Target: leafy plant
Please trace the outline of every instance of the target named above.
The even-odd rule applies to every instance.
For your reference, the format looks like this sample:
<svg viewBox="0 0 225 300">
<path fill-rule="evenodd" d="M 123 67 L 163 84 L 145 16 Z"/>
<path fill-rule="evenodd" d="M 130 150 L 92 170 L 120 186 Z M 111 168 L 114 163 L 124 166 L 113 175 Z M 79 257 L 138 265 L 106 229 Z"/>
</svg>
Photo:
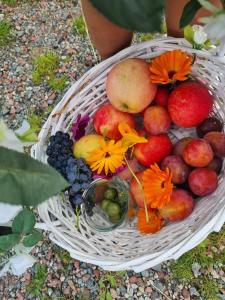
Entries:
<svg viewBox="0 0 225 300">
<path fill-rule="evenodd" d="M 53 168 L 34 159 L 25 154 L 12 150 L 0 147 L 0 182 L 1 198 L 0 202 L 11 203 L 9 204 L 28 206 L 35 206 L 68 187 L 69 185 L 67 181 Z"/>
<path fill-rule="evenodd" d="M 171 265 L 172 277 L 177 279 L 183 282 L 192 282 L 193 284 L 199 291 L 205 299 L 211 299 L 215 300 L 218 299 L 219 290 L 219 286 L 216 280 L 212 280 L 209 270 L 212 265 L 221 263 L 223 266 L 225 262 L 225 249 L 223 246 L 225 243 L 225 227 L 223 227 L 219 233 L 213 233 L 204 241 L 195 248 L 185 254 L 181 257 L 175 262 Z M 207 274 L 196 277 L 194 275 L 192 268 L 193 263 L 197 263 L 201 266 L 202 274 Z"/>
<path fill-rule="evenodd" d="M 38 85 L 42 83 L 42 81 L 46 82 L 50 88 L 51 88 L 55 91 L 59 91 L 65 88 L 66 84 L 66 78 L 65 76 L 59 77 L 55 76 L 57 75 L 57 71 L 59 67 L 60 61 L 60 59 L 58 55 L 52 52 L 47 52 L 43 54 L 42 54 L 34 59 L 33 64 L 34 70 L 32 74 L 33 81 L 35 85 Z"/>
<path fill-rule="evenodd" d="M 110 272 L 106 273 L 100 278 L 99 283 L 99 288 L 101 289 L 100 300 L 111 300 L 113 299 L 111 294 L 110 292 L 110 288 L 116 288 L 117 286 L 117 280 L 119 277 L 123 277 L 126 273 L 126 271 L 122 271 L 118 272 L 114 272 L 116 273 Z"/>
<path fill-rule="evenodd" d="M 73 21 L 73 27 L 75 30 L 79 35 L 86 36 L 87 34 L 86 27 L 83 16 L 80 16 L 76 18 Z"/>
<path fill-rule="evenodd" d="M 2 3 L 9 6 L 14 6 L 19 2 L 16 0 L 2 0 Z"/>
<path fill-rule="evenodd" d="M 0 47 L 6 46 L 8 44 L 12 41 L 13 37 L 12 30 L 12 26 L 10 22 L 2 20 L 1 22 L 0 20 Z"/>
<path fill-rule="evenodd" d="M 143 0 L 135 1 L 137 0 L 122 0 L 118 1 L 104 0 L 105 1 L 97 0 L 91 0 L 92 4 L 104 15 L 111 21 L 121 27 L 124 28 L 141 32 L 156 32 L 160 31 L 161 22 L 164 5 L 164 1 L 162 0 L 155 1 Z"/>
<path fill-rule="evenodd" d="M 61 91 L 66 87 L 66 83 L 67 79 L 65 76 L 63 76 L 59 78 L 58 78 L 54 76 L 52 77 L 48 80 L 47 79 L 47 83 L 52 90 L 57 91 Z"/>
<path fill-rule="evenodd" d="M 34 229 L 35 223 L 36 223 L 35 216 L 33 212 L 25 208 L 14 218 L 12 225 L 12 233 L 0 236 L 0 252 L 6 251 L 11 249 L 12 248 L 17 244 L 22 241 L 23 245 L 27 247 L 31 247 L 33 246 L 43 238 L 42 233 Z"/>
<path fill-rule="evenodd" d="M 47 278 L 47 266 L 39 263 L 35 265 L 35 274 L 27 288 L 27 291 L 33 295 L 35 297 L 39 297 L 40 299 L 42 295 L 42 291 Z"/>
</svg>

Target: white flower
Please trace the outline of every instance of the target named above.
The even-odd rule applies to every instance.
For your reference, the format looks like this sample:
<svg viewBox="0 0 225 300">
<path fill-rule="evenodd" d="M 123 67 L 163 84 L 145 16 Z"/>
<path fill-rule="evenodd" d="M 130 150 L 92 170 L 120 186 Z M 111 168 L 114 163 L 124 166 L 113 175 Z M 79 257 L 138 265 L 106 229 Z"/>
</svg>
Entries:
<svg viewBox="0 0 225 300">
<path fill-rule="evenodd" d="M 0 203 L 0 224 L 5 224 L 13 219 L 17 214 L 21 209 L 22 211 L 22 206 L 6 204 L 7 203 Z"/>
<path fill-rule="evenodd" d="M 192 26 L 193 32 L 193 40 L 196 44 L 200 45 L 205 43 L 207 39 L 207 33 L 205 32 L 203 27 L 199 25 L 194 25 Z"/>
<path fill-rule="evenodd" d="M 12 130 L 8 129 L 6 125 L 2 119 L 0 119 L 0 146 L 2 146 L 11 149 L 21 152 L 23 152 L 23 145 L 21 141 L 20 141 Z"/>
</svg>

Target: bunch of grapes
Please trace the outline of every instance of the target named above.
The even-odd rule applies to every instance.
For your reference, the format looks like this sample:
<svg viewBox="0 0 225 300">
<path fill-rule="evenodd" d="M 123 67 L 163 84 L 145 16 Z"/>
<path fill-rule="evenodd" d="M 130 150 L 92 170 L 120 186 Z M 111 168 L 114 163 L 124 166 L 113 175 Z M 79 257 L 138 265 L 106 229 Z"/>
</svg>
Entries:
<svg viewBox="0 0 225 300">
<path fill-rule="evenodd" d="M 55 135 L 51 136 L 49 140 L 49 144 L 47 148 L 46 153 L 48 155 L 48 159 L 47 160 L 49 165 L 56 169 L 59 173 L 66 178 L 66 173 L 67 163 L 69 159 L 69 158 L 73 157 L 73 152 L 72 150 L 73 142 L 70 138 L 69 134 L 58 131 Z"/>
<path fill-rule="evenodd" d="M 68 180 L 71 184 L 70 188 L 68 189 L 69 199 L 73 207 L 80 205 L 83 201 L 82 195 L 85 189 L 87 189 L 92 180 L 92 174 L 91 170 L 83 158 L 76 159 L 72 157 L 68 160 L 66 170 L 66 176 Z"/>
<path fill-rule="evenodd" d="M 69 134 L 58 131 L 55 135 L 51 136 L 49 140 L 49 144 L 47 148 L 46 153 L 48 156 L 47 162 L 59 172 L 68 180 L 71 185 L 67 190 L 69 197 L 70 202 L 73 208 L 75 208 L 83 202 L 82 195 L 85 189 L 87 189 L 92 180 L 92 172 L 87 164 L 84 159 L 80 158 L 78 159 L 74 158 L 72 148 L 73 142 L 70 138 Z"/>
</svg>

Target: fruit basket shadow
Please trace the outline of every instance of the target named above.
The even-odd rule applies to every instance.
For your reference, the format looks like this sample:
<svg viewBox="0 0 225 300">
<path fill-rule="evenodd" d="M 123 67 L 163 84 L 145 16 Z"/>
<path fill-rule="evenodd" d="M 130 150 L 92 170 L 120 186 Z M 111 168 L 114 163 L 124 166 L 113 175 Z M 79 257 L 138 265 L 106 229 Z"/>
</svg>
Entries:
<svg viewBox="0 0 225 300">
<path fill-rule="evenodd" d="M 182 221 L 169 223 L 156 233 L 143 235 L 137 230 L 136 219 L 129 223 L 124 223 L 114 230 L 107 232 L 100 232 L 90 227 L 81 214 L 79 228 L 76 227 L 77 218 L 70 204 L 59 195 L 52 198 L 37 208 L 39 214 L 52 241 L 70 253 L 71 257 L 79 260 L 97 265 L 107 270 L 119 270 L 130 269 L 139 272 L 170 259 L 176 259 L 205 239 L 211 232 L 220 230 L 225 220 L 225 168 L 223 164 L 218 180 L 218 188 L 212 193 L 199 199 L 196 203 L 193 212 Z M 78 115 L 89 115 L 92 122 L 95 112 L 104 104 L 108 102 L 106 94 L 106 77 L 114 65 L 128 58 L 138 58 L 149 61 L 167 51 L 178 49 L 196 57 L 192 66 L 191 77 L 207 86 L 213 95 L 214 101 L 212 114 L 224 123 L 225 119 L 225 109 L 224 105 L 225 93 L 224 87 L 225 79 L 225 66 L 221 61 L 220 57 L 207 51 L 193 49 L 189 43 L 183 39 L 167 38 L 154 39 L 125 49 L 108 59 L 95 66 L 74 83 L 54 109 L 40 132 L 39 141 L 32 149 L 32 155 L 37 159 L 47 163 L 46 147 L 50 136 L 60 130 L 64 132 L 70 132 L 71 126 Z M 172 126 L 169 135 L 173 142 L 188 136 L 195 136 L 195 130 L 187 128 Z M 91 121 L 86 133 L 92 133 L 94 128 Z"/>
</svg>

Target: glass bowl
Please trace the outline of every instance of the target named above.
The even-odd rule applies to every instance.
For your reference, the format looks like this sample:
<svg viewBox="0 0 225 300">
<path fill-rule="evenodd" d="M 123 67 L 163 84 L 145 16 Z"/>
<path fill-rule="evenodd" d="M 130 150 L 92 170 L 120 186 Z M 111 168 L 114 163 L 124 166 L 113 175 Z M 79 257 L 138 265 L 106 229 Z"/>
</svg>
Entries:
<svg viewBox="0 0 225 300">
<path fill-rule="evenodd" d="M 83 197 L 82 214 L 90 227 L 98 231 L 105 231 L 105 232 L 113 230 L 124 222 L 128 209 L 129 198 L 128 189 L 126 182 L 119 180 L 119 184 L 115 185 L 112 180 L 102 179 L 95 179 L 90 185 L 83 193 Z M 111 197 L 114 196 L 114 198 Z"/>
</svg>

